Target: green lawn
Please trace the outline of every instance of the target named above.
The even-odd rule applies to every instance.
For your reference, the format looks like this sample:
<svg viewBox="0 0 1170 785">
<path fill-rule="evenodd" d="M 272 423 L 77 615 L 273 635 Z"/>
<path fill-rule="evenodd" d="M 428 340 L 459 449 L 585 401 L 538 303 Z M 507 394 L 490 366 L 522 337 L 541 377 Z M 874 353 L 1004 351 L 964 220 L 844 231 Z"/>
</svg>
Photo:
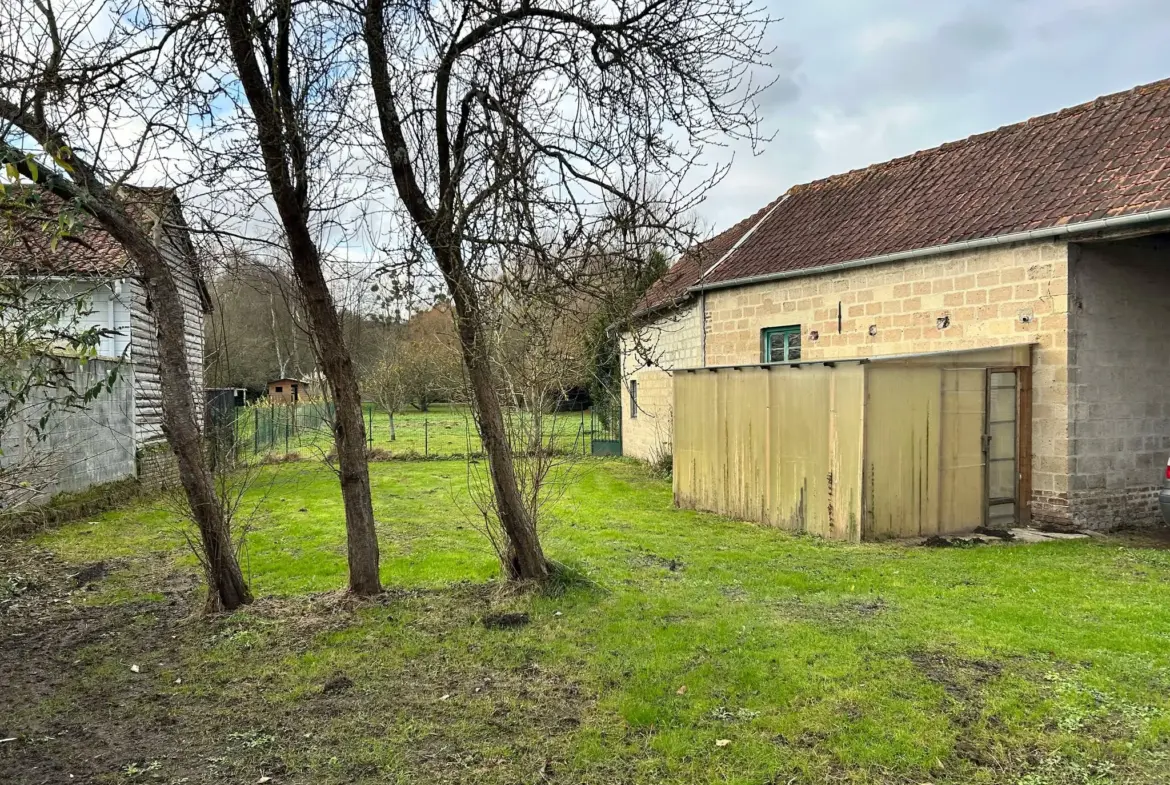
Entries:
<svg viewBox="0 0 1170 785">
<path fill-rule="evenodd" d="M 60 529 L 30 544 L 74 565 L 104 560 L 119 567 L 91 591 L 77 590 L 70 599 L 96 611 L 132 607 L 132 631 L 94 639 L 69 656 L 69 673 L 54 690 L 28 691 L 0 732 L 55 738 L 53 729 L 92 706 L 108 737 L 137 727 L 167 744 L 108 745 L 106 781 L 328 783 L 809 783 L 1093 785 L 1170 782 L 1170 553 L 1119 539 L 947 549 L 829 543 L 671 507 L 671 485 L 629 461 L 584 461 L 544 533 L 546 551 L 574 576 L 543 596 L 517 594 L 497 582 L 495 557 L 474 523 L 463 462 L 382 463 L 371 466 L 388 597 L 376 603 L 352 603 L 335 592 L 345 578 L 342 509 L 334 475 L 315 463 L 272 466 L 244 560 L 259 601 L 247 611 L 211 621 L 186 615 L 197 597 L 188 587 L 176 614 L 173 572 L 191 569 L 169 512 L 147 504 Z M 502 612 L 528 612 L 525 626 L 489 630 L 483 618 Z"/>
<path fill-rule="evenodd" d="M 409 408 L 394 415 L 395 429 L 392 437 L 388 412 L 368 402 L 364 407 L 370 447 L 393 457 L 461 457 L 482 452 L 482 445 L 468 406 L 434 403 L 426 413 Z M 261 403 L 237 411 L 236 438 L 242 455 L 299 453 L 306 457 L 317 457 L 332 450 L 332 437 L 325 418 L 314 410 L 323 404 L 307 403 L 297 407 L 271 406 Z M 546 413 L 544 426 L 556 450 L 581 454 L 588 454 L 593 428 L 590 412 Z M 524 415 L 512 412 L 509 418 L 518 418 Z"/>
</svg>

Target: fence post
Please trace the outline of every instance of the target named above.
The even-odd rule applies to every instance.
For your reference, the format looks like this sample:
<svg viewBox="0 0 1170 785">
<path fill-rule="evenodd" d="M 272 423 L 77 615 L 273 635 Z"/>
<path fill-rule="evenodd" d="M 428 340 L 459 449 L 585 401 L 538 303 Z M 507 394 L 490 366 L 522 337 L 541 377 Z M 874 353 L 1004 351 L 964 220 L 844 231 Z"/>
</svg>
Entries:
<svg viewBox="0 0 1170 785">
<path fill-rule="evenodd" d="M 424 457 L 429 457 L 429 419 L 424 417 Z"/>
<path fill-rule="evenodd" d="M 260 407 L 258 406 L 253 409 L 254 415 L 254 454 L 259 454 L 259 415 Z"/>
<path fill-rule="evenodd" d="M 289 413 L 286 409 L 284 420 L 285 418 L 285 454 L 287 455 L 289 451 L 289 438 L 290 432 L 289 419 L 288 415 Z"/>
<path fill-rule="evenodd" d="M 368 404 L 368 445 L 371 449 L 374 441 L 373 418 L 373 404 Z"/>
</svg>

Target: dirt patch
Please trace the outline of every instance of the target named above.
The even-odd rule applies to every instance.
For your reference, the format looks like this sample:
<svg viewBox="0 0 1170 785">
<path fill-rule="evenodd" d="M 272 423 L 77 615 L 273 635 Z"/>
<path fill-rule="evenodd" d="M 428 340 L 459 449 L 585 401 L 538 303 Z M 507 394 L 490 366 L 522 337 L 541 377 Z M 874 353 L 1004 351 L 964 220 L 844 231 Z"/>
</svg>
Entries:
<svg viewBox="0 0 1170 785">
<path fill-rule="evenodd" d="M 968 701 L 977 696 L 979 689 L 987 682 L 999 676 L 1002 672 L 1002 664 L 987 660 L 969 659 L 946 653 L 922 651 L 913 651 L 908 655 L 911 662 L 929 679 L 942 687 L 952 697 L 959 700 Z"/>
<path fill-rule="evenodd" d="M 530 621 L 529 613 L 521 612 L 519 613 L 504 613 L 488 614 L 483 616 L 482 621 L 483 626 L 488 629 L 501 630 L 514 629 L 528 625 Z"/>
<path fill-rule="evenodd" d="M 674 557 L 667 558 L 648 552 L 644 552 L 638 554 L 632 558 L 632 562 L 637 566 L 660 568 L 667 570 L 669 572 L 677 572 L 685 568 L 685 564 L 680 558 Z"/>
<path fill-rule="evenodd" d="M 344 692 L 350 689 L 354 686 L 353 680 L 343 673 L 339 673 L 327 680 L 322 687 L 321 692 L 326 695 L 336 693 Z"/>
<path fill-rule="evenodd" d="M 0 691 L 7 707 L 0 721 L 0 737 L 16 739 L 0 746 L 0 769 L 12 774 L 14 785 L 98 781 L 118 773 L 128 776 L 145 769 L 146 761 L 182 754 L 183 746 L 170 730 L 182 731 L 171 714 L 171 693 L 157 678 L 162 666 L 179 658 L 182 627 L 196 598 L 188 579 L 182 594 L 168 596 L 161 602 L 134 602 L 108 606 L 81 605 L 79 595 L 107 574 L 110 566 L 102 561 L 80 569 L 61 563 L 50 552 L 17 548 L 0 561 L 0 575 L 8 579 L 34 568 L 39 579 L 36 587 L 18 596 L 0 617 Z"/>
<path fill-rule="evenodd" d="M 1164 526 L 1157 526 L 1116 530 L 1106 535 L 1102 538 L 1105 542 L 1121 546 L 1159 550 L 1170 550 L 1170 527 Z"/>
<path fill-rule="evenodd" d="M 994 756 L 989 756 L 979 733 L 974 731 L 982 719 L 984 724 L 993 725 L 997 722 L 996 717 L 985 717 L 983 687 L 1002 673 L 1004 667 L 998 662 L 960 657 L 954 654 L 934 651 L 913 651 L 907 656 L 917 669 L 929 680 L 942 687 L 948 697 L 943 708 L 960 731 L 953 752 L 954 756 L 978 767 L 991 766 Z"/>
<path fill-rule="evenodd" d="M 377 658 L 378 647 L 398 636 L 395 626 L 405 624 L 423 641 L 435 641 L 480 620 L 507 630 L 531 622 L 526 614 L 491 612 L 502 591 L 491 584 L 461 584 L 444 589 L 393 592 L 372 600 L 356 599 L 342 591 L 306 596 L 260 599 L 245 612 L 209 618 L 195 614 L 203 597 L 195 576 L 150 574 L 142 584 L 164 599 L 94 606 L 77 576 L 98 581 L 99 567 L 61 564 L 51 553 L 26 546 L 0 554 L 0 586 L 13 585 L 9 612 L 0 611 L 0 738 L 16 738 L 0 745 L 0 769 L 5 785 L 47 785 L 51 783 L 254 783 L 267 776 L 272 785 L 306 785 L 323 781 L 377 783 L 399 779 L 405 771 L 419 782 L 520 782 L 537 772 L 567 769 L 569 742 L 596 698 L 564 675 L 530 660 L 515 669 L 490 667 L 474 659 L 451 658 L 446 647 L 428 648 L 405 660 Z M 329 666 L 333 632 L 352 629 L 359 624 L 370 641 L 344 655 L 362 657 L 360 674 L 350 668 L 295 674 L 293 664 Z M 387 738 L 402 738 L 391 757 L 379 751 Z M 477 717 L 475 737 L 465 735 L 469 717 Z M 128 565 L 137 576 L 146 562 Z"/>
<path fill-rule="evenodd" d="M 881 597 L 870 597 L 844 600 L 840 602 L 811 602 L 796 598 L 784 600 L 774 604 L 781 616 L 790 620 L 815 623 L 836 627 L 844 627 L 872 621 L 890 609 L 889 604 Z"/>
<path fill-rule="evenodd" d="M 932 535 L 920 543 L 920 547 L 935 548 L 968 547 L 973 547 L 987 543 L 980 537 L 960 538 L 949 538 L 938 535 Z"/>
<path fill-rule="evenodd" d="M 73 575 L 74 586 L 77 588 L 83 588 L 104 578 L 110 571 L 110 566 L 104 561 L 100 561 L 84 567 L 79 571 Z"/>
</svg>

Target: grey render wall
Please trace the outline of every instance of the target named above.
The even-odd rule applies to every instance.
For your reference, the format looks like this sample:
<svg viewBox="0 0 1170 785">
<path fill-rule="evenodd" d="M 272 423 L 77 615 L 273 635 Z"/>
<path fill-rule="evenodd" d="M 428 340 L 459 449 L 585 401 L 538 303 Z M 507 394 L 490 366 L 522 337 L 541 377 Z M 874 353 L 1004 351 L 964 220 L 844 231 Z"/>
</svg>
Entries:
<svg viewBox="0 0 1170 785">
<path fill-rule="evenodd" d="M 92 360 L 85 364 L 75 362 L 73 372 L 77 389 L 87 389 L 99 379 L 103 379 L 116 367 L 120 372 L 112 390 L 104 392 L 83 409 L 58 412 L 49 423 L 46 439 L 38 444 L 30 440 L 27 424 L 21 423 L 10 428 L 4 439 L 4 454 L 0 458 L 0 465 L 7 467 L 37 465 L 37 470 L 26 470 L 29 481 L 41 485 L 40 478 L 45 477 L 44 498 L 57 493 L 79 491 L 95 485 L 135 476 L 136 460 L 133 420 L 133 365 L 113 360 Z M 33 407 L 26 410 L 21 420 L 39 417 L 39 412 Z"/>
<path fill-rule="evenodd" d="M 1170 449 L 1170 355 L 1165 334 L 1170 323 L 1170 239 L 1159 237 L 1070 246 L 1070 328 L 1069 343 L 1070 433 L 1069 457 L 1071 514 L 1074 524 L 1096 528 L 1158 522 L 1156 496 Z"/>
</svg>

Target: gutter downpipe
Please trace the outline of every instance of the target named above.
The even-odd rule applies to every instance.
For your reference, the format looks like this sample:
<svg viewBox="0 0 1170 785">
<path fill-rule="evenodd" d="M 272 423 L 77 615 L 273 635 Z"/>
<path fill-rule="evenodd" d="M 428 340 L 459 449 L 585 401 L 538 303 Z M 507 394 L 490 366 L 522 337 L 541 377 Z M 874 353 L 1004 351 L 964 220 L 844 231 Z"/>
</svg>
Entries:
<svg viewBox="0 0 1170 785">
<path fill-rule="evenodd" d="M 700 321 L 701 367 L 707 367 L 707 350 L 706 327 L 706 289 L 699 291 L 700 315 Z"/>
<path fill-rule="evenodd" d="M 1083 234 L 1101 230 L 1126 228 L 1170 220 L 1170 208 L 1143 213 L 1098 219 L 1053 227 L 952 243 L 881 255 L 805 269 L 778 272 L 712 283 L 700 283 L 688 288 L 688 292 L 698 293 L 725 288 L 738 287 L 778 280 L 824 274 L 899 261 L 1038 240 Z"/>
</svg>

